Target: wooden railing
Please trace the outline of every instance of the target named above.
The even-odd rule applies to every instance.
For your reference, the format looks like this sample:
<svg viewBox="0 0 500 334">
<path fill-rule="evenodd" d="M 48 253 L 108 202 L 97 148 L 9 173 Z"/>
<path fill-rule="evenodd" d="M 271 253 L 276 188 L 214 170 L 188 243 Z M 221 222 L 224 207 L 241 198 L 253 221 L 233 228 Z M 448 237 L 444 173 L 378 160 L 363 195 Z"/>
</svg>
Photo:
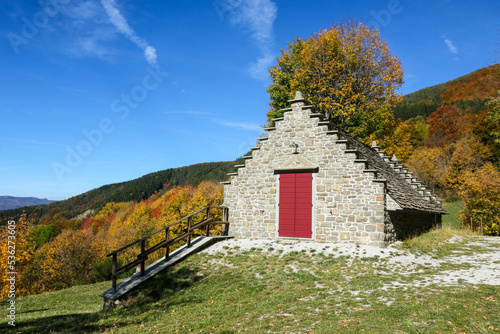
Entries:
<svg viewBox="0 0 500 334">
<path fill-rule="evenodd" d="M 116 290 L 116 281 L 118 276 L 135 267 L 140 266 L 140 275 L 143 276 L 145 272 L 145 263 L 149 255 L 165 247 L 165 261 L 169 260 L 169 250 L 171 246 L 176 244 L 187 238 L 187 247 L 191 246 L 191 237 L 195 230 L 205 228 L 206 232 L 206 236 L 210 236 L 210 226 L 215 225 L 224 225 L 222 235 L 227 235 L 228 231 L 228 218 L 229 208 L 221 206 L 207 206 L 164 227 L 154 232 L 110 253 L 106 256 L 112 256 L 112 271 L 109 277 L 112 281 L 112 293 L 115 294 Z M 117 264 L 118 254 L 125 251 L 140 242 L 140 252 L 137 256 L 136 260 L 117 268 Z M 173 238 L 170 238 L 170 230 L 175 226 L 183 224 L 183 222 L 187 222 L 184 233 Z M 146 241 L 162 232 L 166 233 L 164 237 L 161 241 L 146 250 Z M 212 209 L 222 209 L 222 221 L 214 221 Z M 202 221 L 192 225 L 193 218 L 204 213 Z"/>
</svg>

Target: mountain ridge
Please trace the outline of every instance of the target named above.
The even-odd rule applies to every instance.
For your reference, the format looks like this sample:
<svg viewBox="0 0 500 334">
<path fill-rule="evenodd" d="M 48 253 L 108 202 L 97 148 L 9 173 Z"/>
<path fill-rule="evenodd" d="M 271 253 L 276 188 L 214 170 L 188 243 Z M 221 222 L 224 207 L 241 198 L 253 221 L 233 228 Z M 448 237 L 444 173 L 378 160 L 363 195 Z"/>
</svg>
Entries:
<svg viewBox="0 0 500 334">
<path fill-rule="evenodd" d="M 39 205 L 49 204 L 55 202 L 57 202 L 53 200 L 49 200 L 46 198 L 41 199 L 36 197 L 19 197 L 7 195 L 0 195 L 0 210 L 16 209 L 28 206 Z"/>
</svg>

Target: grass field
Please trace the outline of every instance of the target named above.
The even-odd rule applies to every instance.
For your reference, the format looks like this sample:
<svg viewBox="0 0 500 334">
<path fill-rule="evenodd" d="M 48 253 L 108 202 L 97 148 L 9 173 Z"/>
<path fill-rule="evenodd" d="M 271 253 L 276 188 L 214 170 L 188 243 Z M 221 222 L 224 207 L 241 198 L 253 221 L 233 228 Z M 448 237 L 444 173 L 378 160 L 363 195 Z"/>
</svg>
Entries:
<svg viewBox="0 0 500 334">
<path fill-rule="evenodd" d="M 442 223 L 444 227 L 461 228 L 461 225 L 459 216 L 459 212 L 463 207 L 463 202 L 464 201 L 460 200 L 459 201 L 450 203 L 444 203 L 443 206 L 448 212 L 449 214 L 443 216 L 443 220 Z"/>
<path fill-rule="evenodd" d="M 445 227 L 390 248 L 379 250 L 379 255 L 365 255 L 371 250 L 361 246 L 353 246 L 350 253 L 335 245 L 325 243 L 316 249 L 282 252 L 284 240 L 263 248 L 240 249 L 226 246 L 214 254 L 201 253 L 191 257 L 148 282 L 109 311 L 102 312 L 102 300 L 97 296 L 109 287 L 110 283 L 106 282 L 21 298 L 16 301 L 17 308 L 16 327 L 9 329 L 14 333 L 49 333 L 54 332 L 77 333 L 351 333 L 500 333 L 500 290 L 497 285 L 473 284 L 464 277 L 450 283 L 448 276 L 495 263 L 500 264 L 499 258 L 489 258 L 489 254 L 498 254 L 500 239 L 486 239 L 444 223 Z M 469 254 L 481 254 L 476 263 L 455 260 Z M 6 321 L 2 316 L 1 329 L 8 328 Z M 7 306 L 3 302 L 0 309 L 5 310 Z M 411 263 L 404 259 L 413 259 Z"/>
</svg>

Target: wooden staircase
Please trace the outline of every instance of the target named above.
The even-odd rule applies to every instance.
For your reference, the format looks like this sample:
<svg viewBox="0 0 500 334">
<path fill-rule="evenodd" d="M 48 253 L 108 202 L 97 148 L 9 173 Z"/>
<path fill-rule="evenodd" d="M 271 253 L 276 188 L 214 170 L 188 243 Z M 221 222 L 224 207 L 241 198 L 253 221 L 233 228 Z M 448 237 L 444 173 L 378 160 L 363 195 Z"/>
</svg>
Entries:
<svg viewBox="0 0 500 334">
<path fill-rule="evenodd" d="M 112 271 L 109 277 L 112 281 L 112 287 L 100 295 L 104 300 L 104 309 L 110 306 L 118 299 L 143 282 L 172 265 L 205 248 L 218 241 L 229 238 L 228 234 L 229 228 L 228 216 L 229 208 L 220 206 L 209 206 L 197 211 L 146 236 L 108 254 L 112 259 Z M 119 254 L 132 251 L 139 246 L 137 259 L 131 262 L 122 265 L 118 269 L 118 262 Z M 145 263 L 151 254 L 164 249 L 165 255 L 155 262 L 145 268 Z M 117 285 L 117 280 L 118 276 L 134 268 L 138 268 L 137 272 Z M 223 229 L 221 235 L 210 236 L 210 228 L 214 225 L 223 225 Z M 184 225 L 184 233 L 173 237 L 170 236 L 172 230 Z M 157 240 L 163 231 L 164 236 L 159 239 L 155 245 L 147 246 L 154 236 Z M 204 231 L 205 236 L 199 236 L 192 240 L 195 230 L 200 230 Z M 185 244 L 170 253 L 170 248 L 185 242 Z M 222 210 L 222 215 L 217 215 L 218 210 Z M 217 216 L 220 216 L 221 220 L 216 222 Z"/>
</svg>

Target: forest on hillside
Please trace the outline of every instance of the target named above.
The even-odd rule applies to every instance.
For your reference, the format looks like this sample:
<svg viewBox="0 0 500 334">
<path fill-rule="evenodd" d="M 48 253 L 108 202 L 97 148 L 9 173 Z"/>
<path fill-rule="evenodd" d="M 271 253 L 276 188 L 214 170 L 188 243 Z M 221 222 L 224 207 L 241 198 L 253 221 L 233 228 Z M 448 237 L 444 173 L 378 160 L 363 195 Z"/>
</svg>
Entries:
<svg viewBox="0 0 500 334">
<path fill-rule="evenodd" d="M 476 229 L 486 221 L 485 234 L 500 235 L 500 63 L 479 70 L 446 83 L 426 88 L 406 96 L 395 108 L 396 118 L 392 135 L 381 143 L 385 150 L 405 163 L 415 175 L 444 199 L 463 199 L 465 207 L 461 214 L 463 224 Z"/>
<path fill-rule="evenodd" d="M 434 112 L 440 107 L 453 105 L 464 110 L 469 109 L 472 113 L 477 113 L 485 108 L 485 105 L 488 99 L 496 95 L 497 91 L 500 86 L 499 67 L 498 64 L 478 70 L 445 83 L 440 84 L 425 88 L 413 93 L 403 96 L 402 102 L 395 106 L 394 111 L 396 118 L 406 120 L 420 115 L 426 118 Z"/>
<path fill-rule="evenodd" d="M 212 181 L 203 181 L 196 187 L 188 185 L 170 189 L 161 195 L 157 193 L 142 201 L 108 202 L 96 215 L 83 219 L 68 219 L 57 215 L 45 217 L 33 225 L 33 218 L 23 214 L 15 223 L 15 269 L 17 273 L 16 280 L 23 283 L 16 286 L 16 295 L 19 296 L 57 290 L 80 284 L 86 284 L 106 280 L 111 271 L 111 258 L 105 255 L 110 252 L 140 238 L 208 205 L 219 205 L 222 201 L 222 185 Z M 7 259 L 11 249 L 6 241 L 0 244 L 0 259 Z M 1 262 L 0 279 L 5 282 L 9 271 L 9 263 L 5 260 Z M 124 252 L 118 258 L 119 262 L 131 262 L 136 259 L 136 253 Z M 0 229 L 0 239 L 7 240 L 10 230 L 3 225 Z M 0 293 L 0 299 L 6 299 L 9 293 L 9 284 L 4 284 Z M 171 231 L 172 236 L 180 234 L 185 226 L 179 226 Z M 213 234 L 221 233 L 221 228 L 213 227 Z M 152 256 L 148 260 L 153 261 L 159 259 Z"/>
<path fill-rule="evenodd" d="M 39 224 L 41 220 L 62 219 L 68 220 L 83 214 L 90 215 L 97 213 L 109 202 L 137 202 L 148 199 L 155 194 L 162 194 L 178 186 L 182 187 L 188 185 L 197 186 L 204 181 L 211 180 L 219 182 L 225 180 L 228 173 L 235 171 L 234 165 L 244 163 L 242 158 L 233 161 L 225 162 L 201 163 L 189 166 L 174 168 L 148 174 L 134 180 L 106 185 L 79 195 L 74 196 L 66 200 L 56 202 L 46 205 L 38 205 L 0 211 L 0 225 L 6 225 L 8 219 L 18 219 L 23 213 L 33 224 Z"/>
</svg>

